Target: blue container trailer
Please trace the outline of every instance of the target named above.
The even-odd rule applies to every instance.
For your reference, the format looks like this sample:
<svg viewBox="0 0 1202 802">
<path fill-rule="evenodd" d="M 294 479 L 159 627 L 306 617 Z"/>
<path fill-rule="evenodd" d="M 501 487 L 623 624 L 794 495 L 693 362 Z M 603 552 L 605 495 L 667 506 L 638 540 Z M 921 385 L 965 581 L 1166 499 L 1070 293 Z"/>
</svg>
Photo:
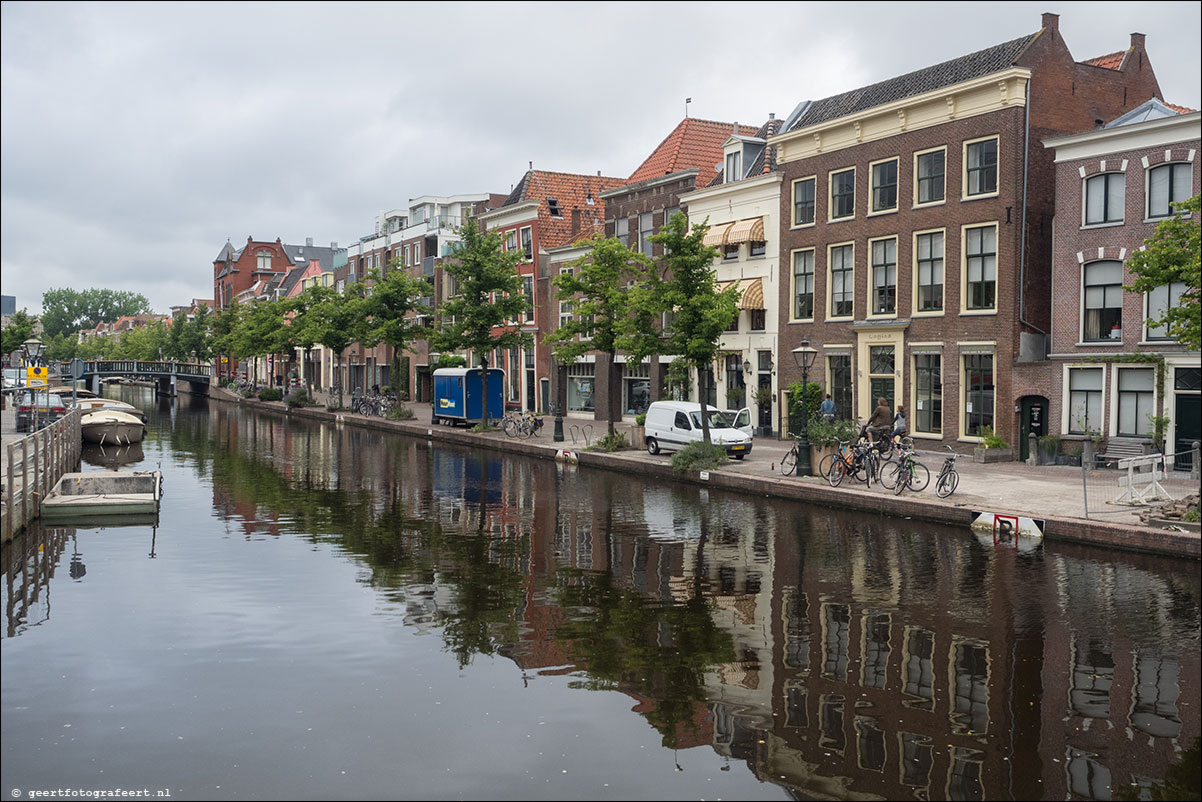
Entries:
<svg viewBox="0 0 1202 802">
<path fill-rule="evenodd" d="M 483 372 L 481 368 L 443 368 L 434 370 L 434 404 L 433 423 L 442 422 L 472 424 L 481 422 L 483 418 Z M 505 372 L 497 368 L 490 368 L 488 378 L 488 412 L 490 419 L 499 420 L 505 414 L 503 397 L 505 382 Z"/>
</svg>

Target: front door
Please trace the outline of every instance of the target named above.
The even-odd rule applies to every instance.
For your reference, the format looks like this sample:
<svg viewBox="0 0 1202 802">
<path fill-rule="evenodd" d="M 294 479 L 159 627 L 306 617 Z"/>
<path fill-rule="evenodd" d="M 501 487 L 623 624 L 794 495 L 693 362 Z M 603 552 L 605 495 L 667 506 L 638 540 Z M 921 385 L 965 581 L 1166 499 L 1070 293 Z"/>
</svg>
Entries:
<svg viewBox="0 0 1202 802">
<path fill-rule="evenodd" d="M 1179 456 L 1176 462 L 1177 470 L 1190 470 L 1190 457 L 1185 456 L 1190 453 L 1194 442 L 1202 440 L 1202 394 L 1177 394 L 1175 406 L 1175 423 L 1174 452 Z"/>
<path fill-rule="evenodd" d="M 902 401 L 904 361 L 904 328 L 875 328 L 858 332 L 858 363 L 866 381 L 859 382 L 856 410 L 861 420 L 869 419 L 876 407 L 878 398 L 884 398 L 889 410 L 895 410 L 897 403 Z"/>
<path fill-rule="evenodd" d="M 1034 434 L 1037 438 L 1047 434 L 1046 425 L 1048 400 L 1040 396 L 1026 396 L 1021 400 L 1020 417 L 1020 459 L 1025 461 L 1030 456 L 1029 441 L 1029 434 Z"/>
</svg>

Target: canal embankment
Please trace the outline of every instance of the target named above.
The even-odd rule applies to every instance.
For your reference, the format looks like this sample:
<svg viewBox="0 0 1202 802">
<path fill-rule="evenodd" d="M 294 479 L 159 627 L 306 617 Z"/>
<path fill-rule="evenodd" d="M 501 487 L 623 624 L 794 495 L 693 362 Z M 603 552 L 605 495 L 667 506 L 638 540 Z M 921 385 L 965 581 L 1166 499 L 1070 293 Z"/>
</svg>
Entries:
<svg viewBox="0 0 1202 802">
<path fill-rule="evenodd" d="M 24 434 L 15 432 L 15 411 L 9 403 L 3 411 L 0 459 L 0 485 L 3 489 L 0 511 L 0 539 L 6 544 L 32 520 L 40 515 L 41 501 L 63 474 L 77 469 L 82 445 L 79 410 L 72 410 L 62 418 L 32 433 Z"/>
<path fill-rule="evenodd" d="M 1195 533 L 1146 526 L 1137 517 L 1138 508 L 1119 508 L 1105 520 L 1083 517 L 1081 469 L 1068 466 L 1034 467 L 1019 463 L 981 465 L 962 460 L 956 465 L 962 479 L 955 495 L 945 500 L 936 498 L 930 486 L 923 494 L 894 495 L 877 487 L 843 486 L 834 489 L 817 477 L 782 477 L 775 468 L 791 443 L 760 438 L 748 458 L 711 472 L 682 474 L 673 470 L 668 456 L 633 450 L 612 453 L 589 451 L 580 443 L 553 443 L 545 430 L 542 439 L 514 439 L 499 431 L 483 433 L 416 420 L 396 421 L 315 407 L 288 408 L 284 403 L 245 399 L 225 389 L 213 388 L 212 399 L 271 413 L 358 427 L 505 453 L 567 462 L 588 469 L 604 469 L 754 495 L 799 501 L 839 509 L 969 527 L 981 512 L 1040 519 L 1045 538 L 1088 544 L 1127 551 L 1163 554 L 1196 559 L 1202 556 L 1202 539 Z M 935 475 L 943 457 L 933 452 L 922 457 Z M 418 415 L 429 411 L 417 405 L 410 405 Z"/>
</svg>

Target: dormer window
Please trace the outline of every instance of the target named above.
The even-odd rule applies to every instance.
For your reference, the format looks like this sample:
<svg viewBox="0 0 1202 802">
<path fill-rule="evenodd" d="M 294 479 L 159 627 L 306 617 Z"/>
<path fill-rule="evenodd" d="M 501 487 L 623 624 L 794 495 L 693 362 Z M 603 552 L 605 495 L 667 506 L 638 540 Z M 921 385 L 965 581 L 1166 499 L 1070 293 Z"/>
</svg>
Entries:
<svg viewBox="0 0 1202 802">
<path fill-rule="evenodd" d="M 550 216 L 561 219 L 562 215 L 557 199 L 550 197 L 546 199 Z"/>
<path fill-rule="evenodd" d="M 737 151 L 726 154 L 725 175 L 725 184 L 741 179 L 741 152 Z"/>
</svg>

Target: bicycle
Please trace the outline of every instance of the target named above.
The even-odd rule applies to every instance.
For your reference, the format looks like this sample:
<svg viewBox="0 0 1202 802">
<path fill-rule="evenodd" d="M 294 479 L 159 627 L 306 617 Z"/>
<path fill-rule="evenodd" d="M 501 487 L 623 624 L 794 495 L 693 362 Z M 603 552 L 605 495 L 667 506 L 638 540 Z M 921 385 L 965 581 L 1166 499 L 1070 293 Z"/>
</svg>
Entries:
<svg viewBox="0 0 1202 802">
<path fill-rule="evenodd" d="M 795 440 L 790 450 L 782 457 L 780 465 L 780 470 L 783 476 L 790 476 L 796 468 L 799 453 L 798 448 L 799 436 L 789 431 L 788 436 Z"/>
<path fill-rule="evenodd" d="M 824 474 L 832 487 L 838 487 L 845 476 L 850 476 L 855 480 L 865 482 L 867 486 L 871 486 L 874 467 L 871 462 L 872 458 L 868 456 L 871 446 L 865 442 L 849 448 L 851 441 L 839 441 L 839 448 L 833 455 L 829 455 L 831 459 L 829 466 Z M 826 464 L 825 457 L 822 464 Z"/>
<path fill-rule="evenodd" d="M 899 461 L 893 464 L 891 469 L 885 471 L 880 482 L 888 489 L 892 489 L 895 495 L 900 495 L 907 487 L 916 492 L 920 492 L 926 488 L 930 481 L 930 473 L 926 466 L 915 459 L 913 450 L 901 452 Z"/>
<path fill-rule="evenodd" d="M 950 446 L 945 446 L 950 453 L 945 457 L 944 463 L 936 480 L 936 492 L 939 497 L 945 498 L 954 493 L 958 483 L 958 473 L 955 469 L 955 462 L 959 455 L 952 450 Z"/>
</svg>

